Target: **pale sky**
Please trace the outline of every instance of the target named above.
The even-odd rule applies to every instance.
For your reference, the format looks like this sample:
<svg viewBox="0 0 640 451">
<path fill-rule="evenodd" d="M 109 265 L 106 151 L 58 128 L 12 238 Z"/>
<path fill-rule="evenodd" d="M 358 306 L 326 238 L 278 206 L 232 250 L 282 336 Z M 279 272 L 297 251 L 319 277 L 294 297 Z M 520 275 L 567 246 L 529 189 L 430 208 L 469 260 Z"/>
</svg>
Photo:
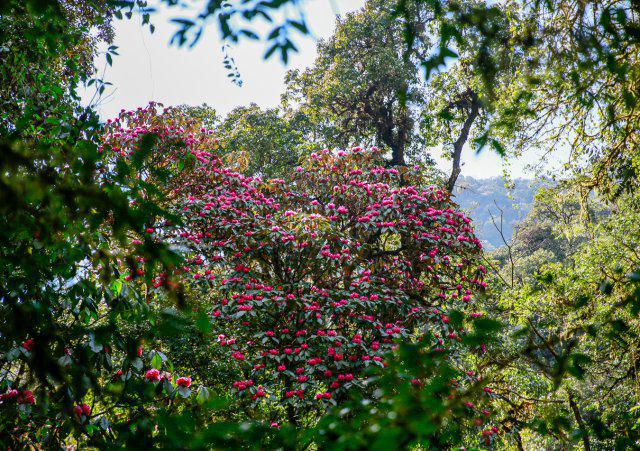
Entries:
<svg viewBox="0 0 640 451">
<path fill-rule="evenodd" d="M 313 38 L 296 35 L 295 42 L 301 52 L 293 55 L 286 67 L 276 58 L 262 60 L 265 49 L 264 42 L 245 41 L 230 49 L 243 80 L 243 87 L 238 87 L 231 82 L 222 63 L 221 43 L 215 23 L 209 27 L 197 45 L 192 49 L 169 46 L 169 40 L 176 27 L 168 20 L 181 16 L 180 9 L 162 10 L 151 17 L 156 29 L 154 34 L 150 34 L 148 27 L 141 27 L 141 18 L 135 15 L 130 19 L 115 22 L 115 43 L 119 48 L 112 67 L 107 67 L 102 54 L 96 63 L 100 71 L 105 70 L 103 78 L 111 83 L 96 107 L 103 120 L 113 117 L 122 109 L 132 109 L 145 105 L 152 100 L 160 102 L 166 106 L 181 104 L 198 105 L 206 103 L 223 115 L 235 107 L 255 103 L 263 107 L 276 107 L 284 90 L 284 77 L 287 70 L 294 68 L 302 69 L 311 65 L 315 59 L 317 39 L 329 37 L 334 32 L 336 15 L 356 10 L 364 4 L 364 0 L 305 0 L 304 10 Z M 504 162 L 495 152 L 487 149 L 477 156 L 471 149 L 464 149 L 462 175 L 484 178 L 503 175 Z M 513 161 L 509 171 L 512 177 L 532 176 L 524 169 L 525 161 Z M 449 164 L 437 157 L 439 166 L 448 172 Z M 93 92 L 85 92 L 83 98 L 90 99 Z"/>
</svg>

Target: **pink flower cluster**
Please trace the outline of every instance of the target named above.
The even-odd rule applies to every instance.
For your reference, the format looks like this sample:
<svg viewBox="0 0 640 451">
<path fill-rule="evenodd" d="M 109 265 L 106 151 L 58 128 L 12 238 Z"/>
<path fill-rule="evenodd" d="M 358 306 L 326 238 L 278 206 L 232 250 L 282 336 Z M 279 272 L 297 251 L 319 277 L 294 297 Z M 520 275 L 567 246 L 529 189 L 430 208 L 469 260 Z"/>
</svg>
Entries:
<svg viewBox="0 0 640 451">
<path fill-rule="evenodd" d="M 82 417 L 83 416 L 88 417 L 91 413 L 91 408 L 89 405 L 85 404 L 78 405 L 74 406 L 74 412 L 78 417 Z"/>
<path fill-rule="evenodd" d="M 14 401 L 20 405 L 30 405 L 35 404 L 35 398 L 32 391 L 28 390 L 23 390 L 19 391 L 15 389 L 11 389 L 5 393 L 0 394 L 0 400 L 4 401 L 5 400 Z"/>
</svg>

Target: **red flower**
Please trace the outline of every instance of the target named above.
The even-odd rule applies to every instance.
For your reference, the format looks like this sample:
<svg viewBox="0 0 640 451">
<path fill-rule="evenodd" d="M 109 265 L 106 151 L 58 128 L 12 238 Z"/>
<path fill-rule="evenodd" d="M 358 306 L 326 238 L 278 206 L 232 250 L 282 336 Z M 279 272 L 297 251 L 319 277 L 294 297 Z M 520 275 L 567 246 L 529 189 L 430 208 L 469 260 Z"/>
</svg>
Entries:
<svg viewBox="0 0 640 451">
<path fill-rule="evenodd" d="M 30 339 L 25 340 L 22 345 L 23 348 L 28 351 L 32 351 L 35 343 L 33 339 L 29 338 Z"/>
<path fill-rule="evenodd" d="M 18 397 L 19 396 L 19 392 L 17 390 L 13 389 L 5 393 L 1 395 L 0 394 L 0 399 L 13 399 Z"/>
<path fill-rule="evenodd" d="M 85 404 L 78 405 L 74 406 L 74 412 L 78 417 L 83 416 L 83 415 L 88 417 L 91 413 L 91 409 L 89 405 Z"/>
<path fill-rule="evenodd" d="M 181 377 L 176 380 L 176 385 L 179 386 L 188 388 L 191 384 L 191 378 L 187 377 Z"/>
<path fill-rule="evenodd" d="M 152 382 L 156 382 L 160 380 L 160 374 L 159 370 L 155 369 L 149 369 L 145 374 L 145 379 L 148 381 Z"/>
</svg>

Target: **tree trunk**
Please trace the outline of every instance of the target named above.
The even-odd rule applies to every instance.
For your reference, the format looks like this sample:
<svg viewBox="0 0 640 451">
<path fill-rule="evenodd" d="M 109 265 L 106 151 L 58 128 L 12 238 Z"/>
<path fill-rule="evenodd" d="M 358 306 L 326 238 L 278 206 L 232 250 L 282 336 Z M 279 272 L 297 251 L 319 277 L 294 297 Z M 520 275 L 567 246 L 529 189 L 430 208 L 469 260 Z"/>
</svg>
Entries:
<svg viewBox="0 0 640 451">
<path fill-rule="evenodd" d="M 393 105 L 386 105 L 381 108 L 379 115 L 383 120 L 379 123 L 377 132 L 382 142 L 388 146 L 392 152 L 392 160 L 388 163 L 392 166 L 402 166 L 406 165 L 405 158 L 405 151 L 407 146 L 411 140 L 411 132 L 414 126 L 412 118 L 406 105 L 399 106 L 398 110 L 394 110 Z"/>
<path fill-rule="evenodd" d="M 516 444 L 518 451 L 524 451 L 521 434 L 520 434 L 519 430 L 515 429 Z"/>
<path fill-rule="evenodd" d="M 395 146 L 397 147 L 392 148 L 392 158 L 390 162 L 391 167 L 392 166 L 403 166 L 406 164 L 404 158 L 404 149 L 401 147 Z"/>
<path fill-rule="evenodd" d="M 569 404 L 574 414 L 576 421 L 581 432 L 585 451 L 591 451 L 589 435 L 583 420 L 579 409 L 574 399 L 572 392 L 569 392 L 568 397 Z"/>
<path fill-rule="evenodd" d="M 465 103 L 465 109 L 468 110 L 468 114 L 463 124 L 459 137 L 453 144 L 452 160 L 452 171 L 448 180 L 446 187 L 449 193 L 452 193 L 461 170 L 461 164 L 460 164 L 462 149 L 468 138 L 471 126 L 480 113 L 480 102 L 478 96 L 473 90 L 469 89 L 465 94 L 468 98 Z"/>
<path fill-rule="evenodd" d="M 298 419 L 296 414 L 296 410 L 293 404 L 288 404 L 286 407 L 286 412 L 289 423 L 295 427 L 299 426 L 298 425 Z M 292 384 L 291 382 L 288 378 L 285 383 L 285 390 L 288 391 L 292 390 Z"/>
</svg>

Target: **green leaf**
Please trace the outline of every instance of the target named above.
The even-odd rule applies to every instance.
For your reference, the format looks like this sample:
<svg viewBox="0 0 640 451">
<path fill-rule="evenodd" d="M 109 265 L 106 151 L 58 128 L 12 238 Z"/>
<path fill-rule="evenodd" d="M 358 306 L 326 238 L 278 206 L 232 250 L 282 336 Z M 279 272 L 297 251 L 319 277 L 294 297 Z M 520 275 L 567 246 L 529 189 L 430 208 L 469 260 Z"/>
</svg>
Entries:
<svg viewBox="0 0 640 451">
<path fill-rule="evenodd" d="M 198 403 L 202 405 L 203 404 L 209 400 L 211 396 L 209 391 L 205 386 L 201 386 L 198 390 L 196 399 Z"/>
<path fill-rule="evenodd" d="M 143 363 L 141 359 L 139 358 L 135 358 L 131 363 L 133 367 L 137 369 L 138 370 L 142 370 L 143 366 Z"/>
<path fill-rule="evenodd" d="M 151 360 L 151 366 L 156 369 L 160 370 L 162 367 L 163 360 L 161 356 L 156 352 L 155 352 Z"/>
<path fill-rule="evenodd" d="M 96 342 L 94 334 L 90 334 L 89 339 L 89 346 L 91 350 L 95 353 L 99 353 L 103 348 L 102 344 Z"/>
</svg>

